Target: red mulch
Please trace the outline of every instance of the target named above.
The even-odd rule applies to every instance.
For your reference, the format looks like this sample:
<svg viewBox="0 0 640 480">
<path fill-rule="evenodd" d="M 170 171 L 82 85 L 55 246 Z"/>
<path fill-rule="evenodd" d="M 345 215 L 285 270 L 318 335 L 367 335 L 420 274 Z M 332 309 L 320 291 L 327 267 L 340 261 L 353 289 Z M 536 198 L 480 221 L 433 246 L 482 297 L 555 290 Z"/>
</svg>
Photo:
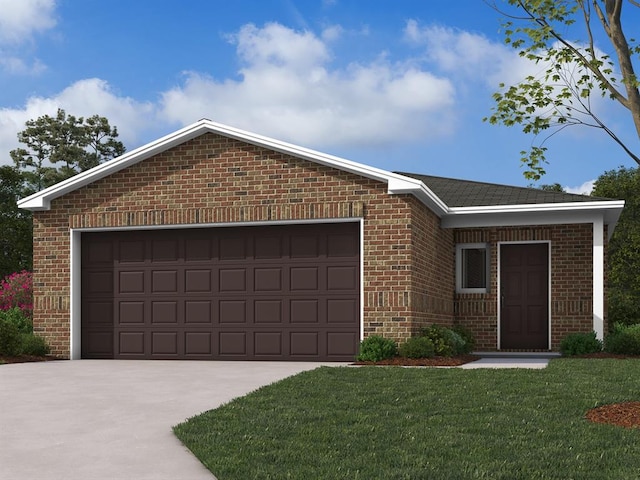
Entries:
<svg viewBox="0 0 640 480">
<path fill-rule="evenodd" d="M 460 355 L 462 356 L 450 357 L 439 357 L 427 358 L 413 359 L 402 357 L 396 357 L 376 362 L 355 362 L 354 365 L 375 365 L 398 366 L 458 366 L 475 361 L 480 359 L 481 357 L 474 355 Z"/>
<path fill-rule="evenodd" d="M 20 363 L 35 362 L 47 361 L 60 360 L 59 358 L 52 356 L 43 356 L 22 355 L 14 357 L 4 356 L 0 356 L 0 364 Z"/>
<path fill-rule="evenodd" d="M 602 423 L 614 425 L 627 428 L 640 428 L 640 402 L 625 402 L 605 405 L 591 409 L 586 414 L 586 419 L 595 423 Z"/>
</svg>

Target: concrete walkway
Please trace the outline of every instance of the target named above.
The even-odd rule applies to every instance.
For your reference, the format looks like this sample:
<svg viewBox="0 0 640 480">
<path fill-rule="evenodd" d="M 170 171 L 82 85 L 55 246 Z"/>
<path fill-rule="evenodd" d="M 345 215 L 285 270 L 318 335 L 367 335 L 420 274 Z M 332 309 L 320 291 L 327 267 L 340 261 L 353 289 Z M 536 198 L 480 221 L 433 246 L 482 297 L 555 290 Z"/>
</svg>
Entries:
<svg viewBox="0 0 640 480">
<path fill-rule="evenodd" d="M 103 361 L 81 360 L 4 365 L 0 367 L 0 478 L 10 480 L 211 480 L 215 477 L 186 449 L 172 433 L 172 426 L 203 411 L 211 409 L 262 386 L 295 374 L 318 367 L 318 363 L 270 362 L 128 361 Z"/>
<path fill-rule="evenodd" d="M 475 354 L 483 358 L 482 359 L 461 366 L 462 369 L 495 368 L 516 368 L 539 369 L 546 368 L 549 362 L 552 358 L 558 358 L 559 354 L 552 353 L 534 354 L 527 353 L 525 354 L 511 353 L 503 354 L 496 352 L 476 352 Z"/>
</svg>

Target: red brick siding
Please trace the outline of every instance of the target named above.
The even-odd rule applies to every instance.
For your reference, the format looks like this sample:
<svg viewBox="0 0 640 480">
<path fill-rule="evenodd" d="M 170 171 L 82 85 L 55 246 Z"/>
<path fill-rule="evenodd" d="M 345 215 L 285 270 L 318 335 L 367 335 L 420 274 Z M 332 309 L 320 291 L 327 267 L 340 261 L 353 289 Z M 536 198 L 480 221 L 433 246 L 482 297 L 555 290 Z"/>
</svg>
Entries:
<svg viewBox="0 0 640 480">
<path fill-rule="evenodd" d="M 451 263 L 452 233 L 439 231 L 437 217 L 409 195 L 388 195 L 386 184 L 216 135 L 206 134 L 52 201 L 51 211 L 34 212 L 34 275 L 36 299 L 34 313 L 35 330 L 46 337 L 56 355 L 69 356 L 70 228 L 116 227 L 261 221 L 289 221 L 313 219 L 364 218 L 363 280 L 364 290 L 364 334 L 380 333 L 396 339 L 407 338 L 416 328 L 414 324 L 436 318 L 451 318 L 445 302 L 452 298 L 451 273 L 440 275 L 423 271 L 433 265 L 443 268 Z M 440 242 L 435 250 L 423 247 L 433 240 Z M 422 216 L 418 221 L 411 220 L 417 213 Z"/>
<path fill-rule="evenodd" d="M 490 243 L 491 273 L 490 292 L 486 294 L 456 294 L 455 306 L 456 314 L 456 322 L 471 329 L 475 336 L 477 350 L 495 350 L 497 346 L 497 246 L 498 242 L 521 241 L 551 241 L 551 350 L 557 350 L 561 339 L 569 333 L 578 332 L 588 332 L 593 330 L 593 257 L 592 224 L 574 224 L 521 227 L 508 227 L 477 229 L 460 229 L 455 232 L 455 243 Z"/>
</svg>

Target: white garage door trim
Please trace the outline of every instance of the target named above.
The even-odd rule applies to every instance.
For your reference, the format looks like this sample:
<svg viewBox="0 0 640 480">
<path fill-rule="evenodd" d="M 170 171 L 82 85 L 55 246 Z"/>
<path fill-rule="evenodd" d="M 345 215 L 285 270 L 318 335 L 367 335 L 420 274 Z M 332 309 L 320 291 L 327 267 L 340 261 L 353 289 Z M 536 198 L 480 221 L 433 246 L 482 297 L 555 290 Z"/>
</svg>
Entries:
<svg viewBox="0 0 640 480">
<path fill-rule="evenodd" d="M 150 230 L 174 229 L 209 228 L 219 228 L 257 226 L 316 224 L 359 223 L 360 247 L 360 338 L 363 339 L 364 324 L 364 218 L 342 218 L 338 219 L 330 219 L 286 221 L 251 222 L 191 224 L 121 227 L 106 227 L 70 229 L 70 360 L 81 360 L 81 238 L 82 232 Z"/>
</svg>

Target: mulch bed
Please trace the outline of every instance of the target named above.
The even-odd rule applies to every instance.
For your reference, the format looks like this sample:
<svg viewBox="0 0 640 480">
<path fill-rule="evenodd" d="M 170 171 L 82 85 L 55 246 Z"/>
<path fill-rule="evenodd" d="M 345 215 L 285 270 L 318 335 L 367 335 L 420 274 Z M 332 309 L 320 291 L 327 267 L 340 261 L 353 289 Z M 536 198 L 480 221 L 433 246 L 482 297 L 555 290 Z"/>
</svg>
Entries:
<svg viewBox="0 0 640 480">
<path fill-rule="evenodd" d="M 609 424 L 627 428 L 640 428 L 640 402 L 625 402 L 605 405 L 591 409 L 586 413 L 585 418 L 591 422 Z"/>
<path fill-rule="evenodd" d="M 60 360 L 60 358 L 53 356 L 43 356 L 22 355 L 20 356 L 11 357 L 7 356 L 0 356 L 0 364 L 7 364 L 22 363 L 47 361 Z"/>
<path fill-rule="evenodd" d="M 474 355 L 460 355 L 462 356 L 450 357 L 439 357 L 427 358 L 413 359 L 402 357 L 396 357 L 375 362 L 354 362 L 354 365 L 372 365 L 395 366 L 429 366 L 433 367 L 442 366 L 447 366 L 451 367 L 458 366 L 475 361 L 480 359 L 481 357 Z"/>
</svg>

